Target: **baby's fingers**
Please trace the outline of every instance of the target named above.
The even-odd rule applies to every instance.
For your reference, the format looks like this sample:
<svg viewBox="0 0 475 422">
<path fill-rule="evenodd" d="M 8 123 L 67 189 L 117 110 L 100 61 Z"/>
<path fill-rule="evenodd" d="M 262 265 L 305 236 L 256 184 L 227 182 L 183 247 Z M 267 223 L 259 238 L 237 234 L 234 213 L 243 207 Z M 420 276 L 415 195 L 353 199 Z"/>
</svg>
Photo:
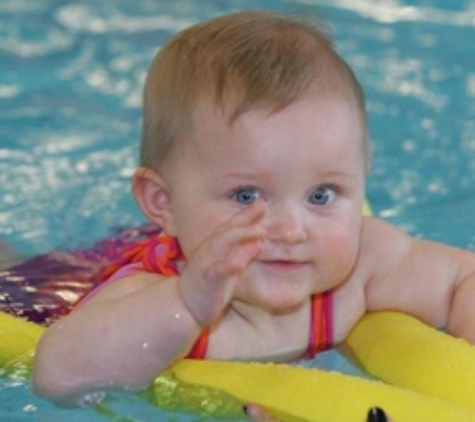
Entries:
<svg viewBox="0 0 475 422">
<path fill-rule="evenodd" d="M 204 244 L 201 250 L 209 264 L 213 266 L 222 262 L 226 263 L 231 273 L 234 273 L 244 269 L 260 250 L 260 246 L 266 234 L 265 228 L 259 223 L 264 214 L 264 209 L 265 205 L 264 201 L 258 201 L 255 203 L 246 207 L 232 216 L 229 220 L 217 228 L 217 229 L 207 240 Z M 226 265 L 222 266 L 223 270 Z"/>
<path fill-rule="evenodd" d="M 251 421 L 256 422 L 291 422 L 285 420 L 285 418 L 279 417 L 264 407 L 253 403 L 250 403 L 244 406 L 244 411 Z"/>
<path fill-rule="evenodd" d="M 241 210 L 234 214 L 228 221 L 225 225 L 229 227 L 230 226 L 244 226 L 250 224 L 255 223 L 259 221 L 263 218 L 265 209 L 265 201 L 259 200 L 252 204 L 245 207 Z"/>
<path fill-rule="evenodd" d="M 201 325 L 205 325 L 219 316 L 227 306 L 232 297 L 234 289 L 242 274 L 259 253 L 262 247 L 265 231 L 259 221 L 262 217 L 264 210 L 264 203 L 258 205 L 253 204 L 234 215 L 225 223 L 220 226 L 199 248 L 189 260 L 181 275 L 179 284 L 180 292 L 184 302 L 197 322 Z"/>
<path fill-rule="evenodd" d="M 234 289 L 242 274 L 259 253 L 262 247 L 263 229 L 256 223 L 239 227 L 235 226 L 212 237 L 204 244 L 187 264 L 181 275 L 179 286 L 181 295 L 185 304 L 199 325 L 206 325 L 221 315 L 223 311 L 227 306 L 232 297 Z"/>
<path fill-rule="evenodd" d="M 212 272 L 213 268 L 221 274 L 235 275 L 245 270 L 261 251 L 266 233 L 265 228 L 258 223 L 252 223 L 245 226 L 232 226 L 222 231 L 210 240 L 206 253 L 208 264 L 207 266 Z"/>
</svg>

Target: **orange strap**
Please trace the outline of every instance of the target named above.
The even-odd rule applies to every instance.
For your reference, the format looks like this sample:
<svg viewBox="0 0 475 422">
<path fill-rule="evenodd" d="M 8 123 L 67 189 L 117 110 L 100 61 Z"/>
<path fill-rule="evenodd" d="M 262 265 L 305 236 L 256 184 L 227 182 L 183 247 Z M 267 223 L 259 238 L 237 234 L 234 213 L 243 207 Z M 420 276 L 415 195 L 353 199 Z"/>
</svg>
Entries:
<svg viewBox="0 0 475 422">
<path fill-rule="evenodd" d="M 308 346 L 306 358 L 314 358 L 316 354 L 322 351 L 327 350 L 332 347 L 333 340 L 332 305 L 332 292 L 325 292 L 323 293 L 313 295 L 311 300 L 311 320 Z"/>
<path fill-rule="evenodd" d="M 102 280 L 108 280 L 113 274 L 127 265 L 141 263 L 143 267 L 147 272 L 158 273 L 170 277 L 178 274 L 175 263 L 176 260 L 184 258 L 179 246 L 175 238 L 164 236 L 161 237 L 154 237 L 143 239 L 138 241 L 124 252 L 119 260 L 106 268 L 102 275 Z"/>
<path fill-rule="evenodd" d="M 185 358 L 202 360 L 205 359 L 206 355 L 210 332 L 209 327 L 204 327 L 198 338 L 190 351 Z"/>
</svg>

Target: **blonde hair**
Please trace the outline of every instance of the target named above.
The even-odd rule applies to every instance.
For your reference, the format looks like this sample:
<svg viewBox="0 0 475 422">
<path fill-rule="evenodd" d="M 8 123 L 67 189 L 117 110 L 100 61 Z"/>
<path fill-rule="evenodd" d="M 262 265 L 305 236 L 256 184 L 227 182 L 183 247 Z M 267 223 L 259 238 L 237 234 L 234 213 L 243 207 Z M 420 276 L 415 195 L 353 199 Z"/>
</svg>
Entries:
<svg viewBox="0 0 475 422">
<path fill-rule="evenodd" d="M 364 94 L 352 70 L 335 51 L 331 41 L 324 31 L 308 23 L 267 12 L 257 11 L 247 11 L 215 18 L 185 29 L 170 40 L 155 57 L 148 74 L 144 94 L 144 110 L 140 160 L 142 166 L 154 169 L 163 163 L 177 139 L 181 139 L 192 132 L 194 111 L 201 103 L 221 108 L 231 123 L 248 110 L 259 107 L 267 108 L 273 113 L 302 98 L 311 87 L 317 86 L 317 93 L 343 96 L 353 102 L 360 112 L 365 132 L 366 125 Z M 364 146 L 369 156 L 368 147 Z"/>
</svg>

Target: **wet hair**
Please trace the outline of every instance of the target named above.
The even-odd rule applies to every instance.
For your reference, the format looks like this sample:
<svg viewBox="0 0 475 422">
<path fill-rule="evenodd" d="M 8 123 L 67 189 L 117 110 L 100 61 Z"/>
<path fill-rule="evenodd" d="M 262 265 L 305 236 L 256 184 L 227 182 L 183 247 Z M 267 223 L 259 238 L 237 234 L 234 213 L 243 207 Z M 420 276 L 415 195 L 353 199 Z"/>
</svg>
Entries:
<svg viewBox="0 0 475 422">
<path fill-rule="evenodd" d="M 366 138 L 366 117 L 363 91 L 352 70 L 336 52 L 330 38 L 323 29 L 307 22 L 268 12 L 258 11 L 246 11 L 215 18 L 190 27 L 177 34 L 161 49 L 153 61 L 147 77 L 144 93 L 144 109 L 141 148 L 141 166 L 156 169 L 162 165 L 176 141 L 192 134 L 195 113 L 199 106 L 206 105 L 220 109 L 232 124 L 240 115 L 252 109 L 261 108 L 276 112 L 304 97 L 311 89 L 316 95 L 339 96 L 352 102 L 361 115 L 364 133 L 365 153 L 369 162 L 369 149 Z"/>
</svg>

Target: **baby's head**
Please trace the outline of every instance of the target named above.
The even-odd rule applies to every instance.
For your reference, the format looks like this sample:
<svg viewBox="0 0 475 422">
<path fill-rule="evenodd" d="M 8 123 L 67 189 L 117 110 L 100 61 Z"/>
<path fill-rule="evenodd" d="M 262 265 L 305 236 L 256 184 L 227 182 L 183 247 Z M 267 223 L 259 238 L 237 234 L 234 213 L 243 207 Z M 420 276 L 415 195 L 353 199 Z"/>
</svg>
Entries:
<svg viewBox="0 0 475 422">
<path fill-rule="evenodd" d="M 191 27 L 179 33 L 164 46 L 156 57 L 148 73 L 144 98 L 144 114 L 141 147 L 141 167 L 159 170 L 177 143 L 191 137 L 195 128 L 198 110 L 203 107 L 210 107 L 221 112 L 230 125 L 246 112 L 255 109 L 264 109 L 274 113 L 299 100 L 311 91 L 320 96 L 343 99 L 357 109 L 361 117 L 362 130 L 365 134 L 362 147 L 369 167 L 369 149 L 366 134 L 365 104 L 362 90 L 352 70 L 334 50 L 331 41 L 322 30 L 307 23 L 266 12 L 248 11 L 219 17 Z"/>
<path fill-rule="evenodd" d="M 248 228 L 233 222 L 247 209 L 262 210 L 257 223 L 263 230 L 262 251 L 246 271 L 233 295 L 244 302 L 277 309 L 288 309 L 300 303 L 312 293 L 332 288 L 347 276 L 355 263 L 360 242 L 365 169 L 368 164 L 364 103 L 362 91 L 352 71 L 336 53 L 324 33 L 306 24 L 264 12 L 244 12 L 214 19 L 187 29 L 176 36 L 158 53 L 147 78 L 141 165 L 135 176 L 134 194 L 144 214 L 152 221 L 161 226 L 166 234 L 177 238 L 185 258 L 191 258 L 200 247 L 212 248 L 223 233 L 238 233 L 243 236 Z M 303 264 L 291 277 L 281 266 L 270 267 L 265 263 L 289 259 Z"/>
</svg>

